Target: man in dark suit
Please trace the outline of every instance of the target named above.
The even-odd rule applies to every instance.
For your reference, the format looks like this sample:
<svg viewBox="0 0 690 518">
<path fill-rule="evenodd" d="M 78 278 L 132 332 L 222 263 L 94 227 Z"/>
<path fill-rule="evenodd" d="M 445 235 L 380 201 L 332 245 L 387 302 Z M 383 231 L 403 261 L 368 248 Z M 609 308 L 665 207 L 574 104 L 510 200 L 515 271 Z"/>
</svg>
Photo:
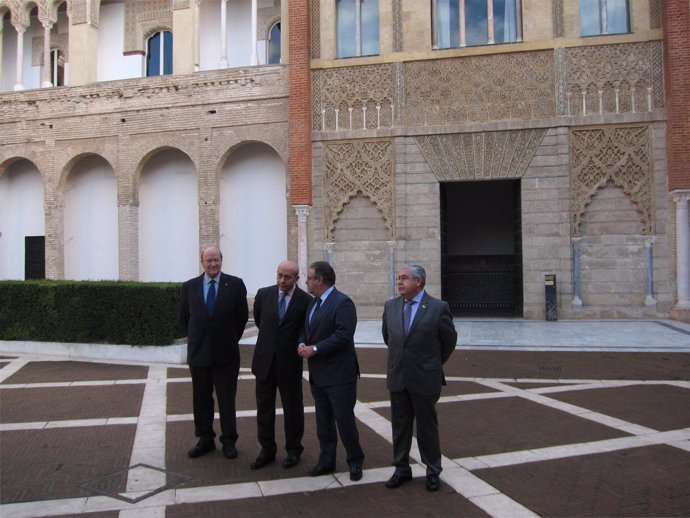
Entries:
<svg viewBox="0 0 690 518">
<path fill-rule="evenodd" d="M 422 461 L 426 466 L 426 488 L 430 491 L 438 491 L 440 487 L 439 475 L 442 469 L 436 405 L 445 382 L 442 367 L 456 347 L 457 335 L 448 304 L 427 294 L 424 289 L 426 278 L 426 271 L 420 265 L 408 265 L 401 269 L 398 276 L 398 289 L 400 296 L 385 303 L 382 326 L 383 339 L 388 347 L 387 376 L 387 387 L 390 392 L 395 473 L 386 483 L 386 488 L 395 488 L 412 479 L 409 457 L 413 433 L 413 422 L 417 419 L 417 438 Z"/>
<path fill-rule="evenodd" d="M 299 346 L 299 355 L 308 359 L 310 387 L 314 398 L 318 437 L 320 445 L 320 453 L 317 465 L 308 472 L 311 477 L 335 472 L 336 463 L 337 431 L 346 450 L 350 479 L 356 481 L 361 479 L 364 454 L 360 445 L 354 410 L 356 399 L 356 386 L 359 370 L 354 343 L 354 334 L 357 323 L 356 309 L 352 300 L 335 288 L 335 273 L 330 264 L 323 260 L 311 264 L 308 272 L 307 287 L 315 298 L 308 308 Z"/>
<path fill-rule="evenodd" d="M 285 469 L 297 465 L 303 449 L 302 440 L 304 429 L 304 413 L 302 387 L 303 373 L 303 359 L 297 354 L 297 347 L 307 308 L 312 298 L 296 285 L 299 275 L 298 265 L 292 261 L 283 261 L 277 267 L 277 284 L 259 289 L 254 300 L 253 311 L 254 320 L 259 331 L 252 362 L 252 371 L 256 379 L 257 422 L 258 440 L 261 446 L 261 453 L 249 467 L 254 470 L 261 468 L 275 460 L 277 448 L 275 438 L 276 392 L 279 390 L 283 409 L 287 457 L 282 464 Z"/>
<path fill-rule="evenodd" d="M 236 442 L 237 438 L 235 398 L 240 364 L 238 343 L 244 331 L 248 318 L 248 308 L 245 286 L 241 278 L 221 273 L 222 255 L 218 247 L 206 247 L 201 254 L 201 265 L 205 273 L 184 283 L 181 290 L 179 320 L 188 337 L 187 361 L 189 365 L 192 379 L 195 434 L 200 440 L 188 453 L 189 457 L 195 458 L 214 450 L 215 446 L 213 425 L 214 413 L 213 393 L 215 389 L 220 418 L 222 451 L 224 456 L 231 459 L 237 457 Z"/>
</svg>

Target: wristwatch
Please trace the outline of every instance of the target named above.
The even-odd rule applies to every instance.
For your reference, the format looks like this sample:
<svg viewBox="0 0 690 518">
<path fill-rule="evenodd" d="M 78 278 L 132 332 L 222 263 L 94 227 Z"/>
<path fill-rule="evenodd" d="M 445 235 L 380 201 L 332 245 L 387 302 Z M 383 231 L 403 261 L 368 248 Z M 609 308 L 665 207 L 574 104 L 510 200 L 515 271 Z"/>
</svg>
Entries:
<svg viewBox="0 0 690 518">
<path fill-rule="evenodd" d="M 313 353 L 317 353 L 318 351 L 317 346 L 313 346 L 312 349 Z"/>
</svg>

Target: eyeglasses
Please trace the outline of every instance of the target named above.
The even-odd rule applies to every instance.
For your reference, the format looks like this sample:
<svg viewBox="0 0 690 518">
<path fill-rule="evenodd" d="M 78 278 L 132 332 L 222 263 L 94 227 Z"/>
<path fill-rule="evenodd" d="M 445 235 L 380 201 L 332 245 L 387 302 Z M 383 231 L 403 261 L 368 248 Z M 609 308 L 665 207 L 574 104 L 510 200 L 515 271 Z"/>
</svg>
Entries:
<svg viewBox="0 0 690 518">
<path fill-rule="evenodd" d="M 397 280 L 399 281 L 403 281 L 412 280 L 415 278 L 410 276 L 404 275 L 400 275 L 402 276 L 398 276 Z"/>
</svg>

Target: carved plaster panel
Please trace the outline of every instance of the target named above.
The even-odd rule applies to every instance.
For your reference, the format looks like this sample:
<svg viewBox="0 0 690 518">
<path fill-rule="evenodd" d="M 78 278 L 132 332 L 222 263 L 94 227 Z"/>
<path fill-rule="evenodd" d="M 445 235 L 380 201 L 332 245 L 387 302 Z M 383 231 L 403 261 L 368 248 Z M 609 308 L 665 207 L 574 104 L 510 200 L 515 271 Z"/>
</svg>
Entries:
<svg viewBox="0 0 690 518">
<path fill-rule="evenodd" d="M 570 135 L 571 147 L 571 187 L 573 199 L 572 216 L 572 232 L 574 236 L 580 236 L 582 221 L 588 204 L 599 190 L 610 182 L 619 187 L 629 196 L 639 212 L 644 234 L 653 233 L 653 188 L 651 148 L 649 126 L 642 127 L 605 127 L 601 128 L 572 130 Z"/>
<path fill-rule="evenodd" d="M 545 117 L 556 115 L 553 52 L 541 51 L 524 53 L 412 62 L 405 64 L 405 123 L 409 125 L 431 125 L 507 119 Z"/>
<path fill-rule="evenodd" d="M 389 240 L 394 238 L 394 184 L 393 143 L 389 140 L 358 140 L 353 142 L 329 143 L 325 145 L 323 168 L 325 173 L 324 186 L 325 199 L 324 204 L 324 218 L 326 241 L 333 241 L 336 223 L 345 205 L 356 196 L 361 195 L 369 199 L 378 209 L 384 220 Z"/>
<path fill-rule="evenodd" d="M 68 40 L 70 35 L 66 33 L 64 34 L 50 34 L 50 45 L 51 49 L 59 49 L 63 54 L 65 58 L 65 62 L 69 62 L 69 57 L 68 53 L 69 47 Z M 43 50 L 44 40 L 43 36 L 32 38 L 32 66 L 39 66 L 43 65 Z"/>
<path fill-rule="evenodd" d="M 528 129 L 490 132 L 421 136 L 415 139 L 427 162 L 439 181 L 458 180 L 484 180 L 514 178 L 519 178 L 523 176 L 543 138 L 547 129 Z"/>
<path fill-rule="evenodd" d="M 321 58 L 320 41 L 321 36 L 320 31 L 320 0 L 311 0 L 311 59 L 317 59 Z"/>
<path fill-rule="evenodd" d="M 314 71 L 312 78 L 313 129 L 336 130 L 336 117 L 339 119 L 338 128 L 347 130 L 350 125 L 350 107 L 352 110 L 352 128 L 376 128 L 378 123 L 376 106 L 380 106 L 380 126 L 392 126 L 392 105 L 394 86 L 394 67 L 389 64 L 383 64 Z M 324 124 L 322 129 L 322 110 L 326 110 L 323 115 Z M 339 111 L 337 117 L 334 109 Z"/>
<path fill-rule="evenodd" d="M 642 43 L 607 45 L 571 48 L 566 50 L 567 90 L 571 98 L 570 113 L 576 115 L 600 111 L 613 113 L 617 112 L 648 111 L 648 88 L 651 88 L 652 109 L 663 109 L 663 69 L 662 42 L 655 41 Z"/>
<path fill-rule="evenodd" d="M 172 12 L 170 0 L 126 0 L 125 11 L 125 36 L 124 53 L 142 53 L 146 52 L 145 45 L 146 38 L 155 32 L 161 30 L 172 30 Z"/>
<path fill-rule="evenodd" d="M 268 39 L 270 30 L 273 25 L 281 20 L 281 10 L 280 5 L 276 7 L 271 7 L 258 9 L 257 14 L 257 29 L 258 39 Z"/>
<path fill-rule="evenodd" d="M 87 23 L 98 26 L 99 20 L 100 0 L 71 0 L 71 13 L 72 11 L 71 23 L 75 25 L 83 23 Z"/>
</svg>

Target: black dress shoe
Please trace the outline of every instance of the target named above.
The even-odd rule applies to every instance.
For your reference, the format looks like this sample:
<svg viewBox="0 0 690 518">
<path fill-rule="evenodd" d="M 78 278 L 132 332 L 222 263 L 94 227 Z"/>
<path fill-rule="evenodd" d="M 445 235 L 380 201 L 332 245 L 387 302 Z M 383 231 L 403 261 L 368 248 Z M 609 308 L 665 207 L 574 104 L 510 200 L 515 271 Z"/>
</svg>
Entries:
<svg viewBox="0 0 690 518">
<path fill-rule="evenodd" d="M 196 458 L 214 450 L 215 450 L 215 442 L 211 439 L 200 439 L 194 447 L 188 451 L 188 456 L 191 458 Z"/>
<path fill-rule="evenodd" d="M 441 485 L 440 480 L 438 474 L 431 474 L 426 476 L 426 489 L 431 492 L 435 492 L 439 490 Z"/>
<path fill-rule="evenodd" d="M 385 484 L 387 488 L 391 489 L 400 487 L 403 484 L 413 479 L 411 475 L 402 475 L 394 473 L 389 480 Z"/>
<path fill-rule="evenodd" d="M 275 461 L 275 456 L 271 456 L 260 454 L 256 459 L 250 466 L 250 470 L 257 470 Z"/>
<path fill-rule="evenodd" d="M 308 473 L 309 476 L 315 477 L 328 474 L 332 474 L 335 471 L 334 468 L 328 468 L 320 465 L 316 465 L 316 466 L 309 470 Z"/>
<path fill-rule="evenodd" d="M 350 473 L 350 480 L 353 481 L 358 481 L 362 479 L 362 467 L 350 467 L 349 471 Z"/>
<path fill-rule="evenodd" d="M 237 450 L 234 444 L 228 444 L 223 444 L 222 450 L 223 454 L 224 457 L 228 459 L 235 459 L 238 455 L 238 454 Z"/>
<path fill-rule="evenodd" d="M 290 454 L 286 458 L 282 463 L 282 467 L 286 469 L 296 466 L 299 462 L 300 461 L 300 457 L 299 455 L 295 455 Z"/>
</svg>

